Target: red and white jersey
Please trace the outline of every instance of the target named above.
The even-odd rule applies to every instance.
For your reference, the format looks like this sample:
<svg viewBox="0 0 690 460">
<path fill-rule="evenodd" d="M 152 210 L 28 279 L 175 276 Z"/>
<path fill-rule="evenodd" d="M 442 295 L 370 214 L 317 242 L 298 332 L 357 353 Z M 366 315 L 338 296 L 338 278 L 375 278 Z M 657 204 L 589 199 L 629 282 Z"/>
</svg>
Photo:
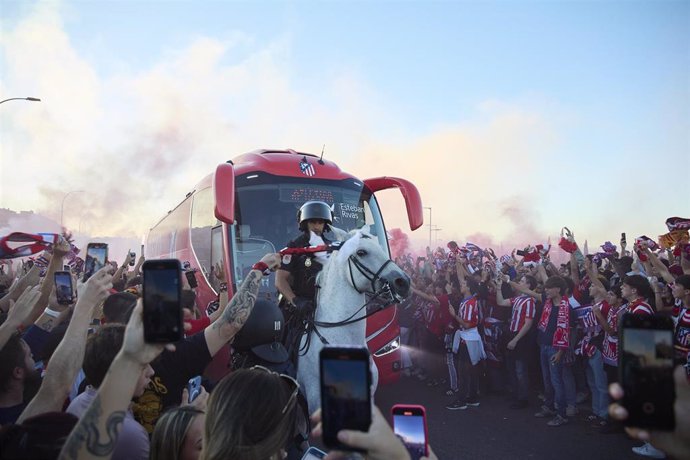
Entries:
<svg viewBox="0 0 690 460">
<path fill-rule="evenodd" d="M 477 298 L 475 294 L 469 298 L 463 301 L 460 306 L 459 311 L 459 315 L 462 320 L 470 323 L 469 328 L 473 328 L 477 326 L 479 319 L 479 311 L 478 307 Z"/>
<path fill-rule="evenodd" d="M 618 366 L 618 331 L 619 309 L 624 311 L 624 307 L 617 308 L 611 305 L 606 315 L 607 323 L 613 331 L 611 334 L 605 331 L 602 353 L 604 363 L 613 366 Z"/>
<path fill-rule="evenodd" d="M 512 306 L 512 313 L 510 327 L 510 332 L 519 332 L 524 325 L 526 319 L 534 319 L 536 312 L 536 306 L 535 299 L 527 295 L 521 295 L 510 299 Z"/>
<path fill-rule="evenodd" d="M 682 308 L 678 316 L 678 320 L 675 329 L 675 336 L 674 341 L 676 346 L 681 349 L 685 351 L 690 351 L 690 308 Z"/>
<path fill-rule="evenodd" d="M 638 315 L 653 315 L 654 312 L 650 305 L 645 302 L 640 298 L 639 298 L 634 301 L 627 304 L 627 312 Z"/>
</svg>

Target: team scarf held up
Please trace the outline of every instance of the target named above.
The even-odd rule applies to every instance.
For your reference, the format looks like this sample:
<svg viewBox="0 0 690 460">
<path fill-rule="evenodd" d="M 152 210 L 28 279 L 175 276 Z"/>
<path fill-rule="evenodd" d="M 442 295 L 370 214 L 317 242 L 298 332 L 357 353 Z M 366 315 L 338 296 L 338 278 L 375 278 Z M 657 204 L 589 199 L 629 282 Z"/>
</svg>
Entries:
<svg viewBox="0 0 690 460">
<path fill-rule="evenodd" d="M 11 259 L 29 256 L 43 251 L 49 248 L 57 241 L 58 235 L 53 233 L 45 233 L 33 234 L 18 232 L 14 232 L 0 238 L 0 259 Z"/>
<path fill-rule="evenodd" d="M 556 329 L 553 337 L 552 346 L 558 348 L 568 348 L 570 345 L 569 333 L 570 333 L 569 323 L 570 319 L 570 305 L 567 297 L 563 295 L 558 306 Z M 538 324 L 538 329 L 544 332 L 546 331 L 553 306 L 552 300 L 548 298 L 544 306 L 540 320 Z"/>
</svg>

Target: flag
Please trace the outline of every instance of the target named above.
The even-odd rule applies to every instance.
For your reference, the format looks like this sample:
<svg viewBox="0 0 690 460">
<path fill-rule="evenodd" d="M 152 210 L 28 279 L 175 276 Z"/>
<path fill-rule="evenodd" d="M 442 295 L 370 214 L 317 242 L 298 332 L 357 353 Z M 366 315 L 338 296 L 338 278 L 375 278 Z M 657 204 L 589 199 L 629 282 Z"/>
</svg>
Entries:
<svg viewBox="0 0 690 460">
<path fill-rule="evenodd" d="M 580 325 L 584 327 L 585 330 L 589 329 L 593 329 L 597 327 L 598 323 L 595 316 L 591 305 L 586 305 L 573 309 L 576 319 Z"/>
<path fill-rule="evenodd" d="M 300 164 L 300 169 L 301 173 L 305 175 L 310 177 L 315 175 L 315 170 L 312 164 L 307 161 L 303 160 Z"/>
<path fill-rule="evenodd" d="M 50 247 L 53 242 L 57 241 L 57 235 L 44 233 L 40 234 L 31 234 L 19 232 L 14 232 L 0 238 L 0 259 L 7 259 L 23 257 L 32 255 L 42 251 Z"/>
</svg>

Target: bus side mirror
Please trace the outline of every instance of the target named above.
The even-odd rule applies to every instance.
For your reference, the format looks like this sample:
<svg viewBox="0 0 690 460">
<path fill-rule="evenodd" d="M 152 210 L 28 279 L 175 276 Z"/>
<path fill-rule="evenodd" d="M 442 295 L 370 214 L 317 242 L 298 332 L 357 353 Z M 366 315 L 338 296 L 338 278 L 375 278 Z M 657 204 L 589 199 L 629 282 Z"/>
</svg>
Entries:
<svg viewBox="0 0 690 460">
<path fill-rule="evenodd" d="M 415 230 L 423 225 L 423 209 L 421 197 L 415 185 L 405 179 L 393 177 L 386 176 L 364 180 L 365 185 L 374 193 L 378 191 L 397 187 L 402 194 L 405 201 L 409 224 L 411 230 Z"/>
<path fill-rule="evenodd" d="M 234 168 L 232 164 L 228 163 L 223 163 L 217 166 L 213 179 L 214 207 L 214 214 L 217 219 L 228 224 L 234 224 L 235 183 Z"/>
</svg>

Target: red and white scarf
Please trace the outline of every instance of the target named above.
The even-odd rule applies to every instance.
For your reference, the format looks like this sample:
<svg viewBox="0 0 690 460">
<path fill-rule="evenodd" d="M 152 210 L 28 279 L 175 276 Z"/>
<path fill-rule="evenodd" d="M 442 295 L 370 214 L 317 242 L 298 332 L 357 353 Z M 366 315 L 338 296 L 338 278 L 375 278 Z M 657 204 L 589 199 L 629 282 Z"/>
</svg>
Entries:
<svg viewBox="0 0 690 460">
<path fill-rule="evenodd" d="M 553 337 L 552 346 L 558 348 L 569 348 L 570 344 L 570 305 L 567 297 L 563 295 L 558 307 L 556 327 Z M 553 301 L 549 298 L 546 302 L 539 322 L 538 327 L 541 331 L 545 331 L 547 327 L 553 306 Z"/>
</svg>

